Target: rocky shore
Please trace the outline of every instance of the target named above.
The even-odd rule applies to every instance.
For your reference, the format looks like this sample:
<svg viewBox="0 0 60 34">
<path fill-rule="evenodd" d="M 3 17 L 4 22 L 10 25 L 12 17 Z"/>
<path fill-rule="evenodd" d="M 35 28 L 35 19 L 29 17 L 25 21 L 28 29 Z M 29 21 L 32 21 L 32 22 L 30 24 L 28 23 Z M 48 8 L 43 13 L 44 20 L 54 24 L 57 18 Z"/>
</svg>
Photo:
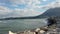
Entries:
<svg viewBox="0 0 60 34">
<path fill-rule="evenodd" d="M 60 34 L 59 28 L 60 30 L 60 28 L 56 27 L 56 25 L 53 25 L 49 27 L 47 26 L 45 26 L 38 28 L 30 30 L 26 30 L 22 32 L 18 32 L 14 33 L 10 31 L 9 30 L 9 34 Z"/>
</svg>

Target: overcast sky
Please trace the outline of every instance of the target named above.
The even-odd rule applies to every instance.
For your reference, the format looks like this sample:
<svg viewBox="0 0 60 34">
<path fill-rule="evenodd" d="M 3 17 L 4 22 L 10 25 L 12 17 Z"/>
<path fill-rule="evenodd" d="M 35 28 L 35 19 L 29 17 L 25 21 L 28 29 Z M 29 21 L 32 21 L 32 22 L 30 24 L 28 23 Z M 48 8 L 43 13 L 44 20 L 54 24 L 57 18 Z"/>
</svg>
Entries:
<svg viewBox="0 0 60 34">
<path fill-rule="evenodd" d="M 59 3 L 60 0 L 0 0 L 0 16 L 1 16 L 5 17 L 3 16 L 7 17 L 5 16 L 10 17 L 22 17 L 31 16 L 35 16 L 43 14 L 44 12 L 50 8 L 52 8 L 56 7 L 57 6 L 57 1 L 58 3 L 59 1 L 58 6 L 60 6 L 60 1 Z M 55 6 L 55 5 L 56 5 L 56 6 Z"/>
</svg>

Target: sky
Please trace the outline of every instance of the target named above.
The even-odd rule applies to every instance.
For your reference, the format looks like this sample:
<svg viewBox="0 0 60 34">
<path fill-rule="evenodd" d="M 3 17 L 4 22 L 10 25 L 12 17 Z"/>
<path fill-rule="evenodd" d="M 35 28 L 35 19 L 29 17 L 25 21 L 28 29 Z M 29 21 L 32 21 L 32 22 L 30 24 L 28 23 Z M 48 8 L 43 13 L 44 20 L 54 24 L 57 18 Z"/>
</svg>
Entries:
<svg viewBox="0 0 60 34">
<path fill-rule="evenodd" d="M 50 8 L 60 7 L 60 1 L 59 3 L 60 0 L 0 0 L 0 17 L 22 17 L 35 16 L 43 14 L 44 12 Z M 58 5 L 57 6 L 57 4 L 58 4 Z"/>
</svg>

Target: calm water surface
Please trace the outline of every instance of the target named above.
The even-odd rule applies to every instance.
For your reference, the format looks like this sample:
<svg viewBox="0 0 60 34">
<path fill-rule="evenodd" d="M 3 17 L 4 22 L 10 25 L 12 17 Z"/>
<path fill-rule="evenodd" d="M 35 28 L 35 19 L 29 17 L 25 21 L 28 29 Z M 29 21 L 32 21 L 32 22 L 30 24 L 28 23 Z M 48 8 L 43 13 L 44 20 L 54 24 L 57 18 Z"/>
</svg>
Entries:
<svg viewBox="0 0 60 34">
<path fill-rule="evenodd" d="M 14 32 L 23 31 L 28 29 L 32 29 L 40 27 L 46 25 L 45 20 L 46 19 L 17 19 L 15 20 L 6 20 L 0 21 L 0 34 L 8 34 L 8 32 L 9 30 Z"/>
</svg>

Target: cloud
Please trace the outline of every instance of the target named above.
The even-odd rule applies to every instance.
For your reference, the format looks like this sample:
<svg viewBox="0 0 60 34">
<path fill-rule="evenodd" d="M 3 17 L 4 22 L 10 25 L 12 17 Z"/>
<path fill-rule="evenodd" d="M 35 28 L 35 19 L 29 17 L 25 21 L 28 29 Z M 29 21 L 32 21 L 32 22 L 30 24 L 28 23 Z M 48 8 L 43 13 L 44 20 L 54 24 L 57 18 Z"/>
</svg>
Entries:
<svg viewBox="0 0 60 34">
<path fill-rule="evenodd" d="M 10 2 L 7 4 L 11 3 L 10 6 L 17 7 L 21 7 L 17 5 L 26 5 L 24 9 L 26 8 L 35 10 L 35 9 L 39 8 L 40 9 L 44 6 L 40 6 L 41 2 L 40 0 L 7 0 Z M 46 1 L 48 0 L 44 0 L 42 1 Z"/>
<path fill-rule="evenodd" d="M 50 3 L 44 6 L 46 8 L 53 8 L 60 7 L 60 0 L 57 0 L 57 1 Z"/>
<path fill-rule="evenodd" d="M 32 16 L 36 16 L 40 14 L 42 14 L 42 12 L 39 12 L 32 9 L 26 9 L 28 8 L 24 9 L 21 9 L 17 8 L 13 10 L 8 8 L 4 6 L 0 6 L 0 17 L 2 15 L 4 17 L 25 17 Z"/>
<path fill-rule="evenodd" d="M 8 8 L 3 6 L 0 6 L 0 15 L 3 15 L 11 12 L 12 11 Z"/>
<path fill-rule="evenodd" d="M 40 14 L 42 14 L 42 12 L 39 12 L 32 9 L 29 9 L 25 8 L 27 9 L 22 9 L 16 8 L 14 11 L 14 13 L 12 12 L 15 16 L 24 17 L 32 16 L 36 16 Z"/>
<path fill-rule="evenodd" d="M 40 1 L 36 0 L 8 0 L 13 4 L 11 5 L 17 7 L 14 9 L 10 9 L 4 6 L 2 6 L 2 8 L 0 10 L 1 13 L 0 14 L 3 15 L 10 17 L 12 16 L 13 17 L 21 17 L 32 16 L 36 16 L 43 13 L 36 10 L 36 9 L 41 7 L 42 6 L 37 6 L 37 4 L 40 4 Z M 19 4 L 20 6 L 22 4 L 26 4 L 28 6 L 24 9 L 17 8 Z"/>
<path fill-rule="evenodd" d="M 10 0 L 12 3 L 17 4 L 27 4 L 38 3 L 39 4 L 40 3 L 39 0 Z"/>
<path fill-rule="evenodd" d="M 36 6 L 41 3 L 39 0 L 11 0 L 9 1 L 13 4 L 12 5 L 16 6 L 24 4 L 22 5 L 27 5 L 24 7 L 29 8 L 33 8 L 38 7 L 40 6 Z"/>
<path fill-rule="evenodd" d="M 10 2 L 12 2 L 14 4 L 25 4 L 26 2 L 25 1 L 27 0 L 10 0 Z"/>
<path fill-rule="evenodd" d="M 45 8 L 51 8 L 55 6 L 56 6 L 56 2 L 53 2 L 43 6 L 39 6 L 39 4 L 42 2 L 38 0 L 9 0 L 12 4 L 12 5 L 16 7 L 16 8 L 12 9 L 9 8 L 4 6 L 0 6 L 0 15 L 3 15 L 5 17 L 22 17 L 35 16 L 40 15 L 46 11 L 43 10 L 41 11 L 40 9 L 44 9 L 48 10 Z M 22 9 L 18 8 L 17 9 L 18 5 L 21 5 L 22 4 L 26 4 L 26 8 Z M 60 6 L 60 3 L 58 3 L 58 6 Z M 46 1 L 48 0 L 44 0 L 42 1 Z"/>
<path fill-rule="evenodd" d="M 42 1 L 46 1 L 48 0 L 44 0 Z"/>
</svg>

